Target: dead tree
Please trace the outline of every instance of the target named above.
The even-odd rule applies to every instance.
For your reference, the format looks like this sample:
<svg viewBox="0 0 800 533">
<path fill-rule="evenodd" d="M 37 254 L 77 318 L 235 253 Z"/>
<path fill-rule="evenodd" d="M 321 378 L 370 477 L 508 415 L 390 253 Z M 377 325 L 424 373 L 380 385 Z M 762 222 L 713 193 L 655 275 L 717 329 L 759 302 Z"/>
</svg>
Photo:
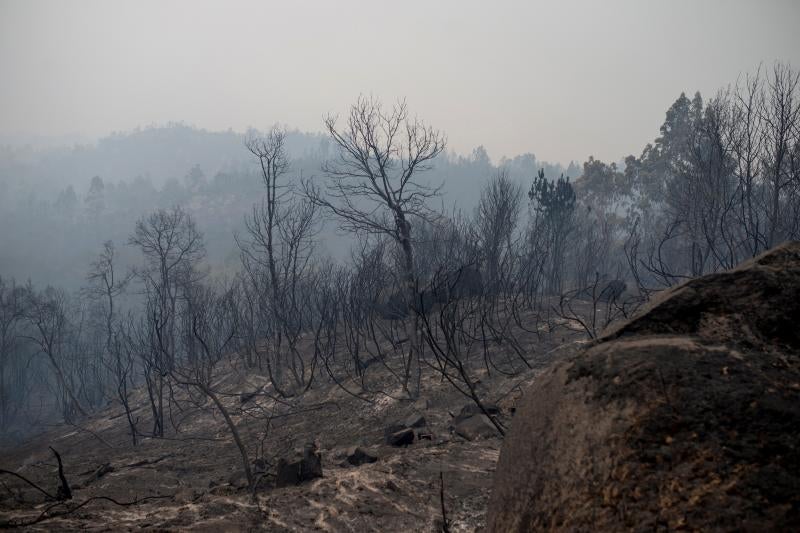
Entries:
<svg viewBox="0 0 800 533">
<path fill-rule="evenodd" d="M 400 102 L 387 112 L 377 99 L 362 97 L 351 107 L 345 128 L 337 129 L 337 117 L 330 116 L 325 119 L 326 128 L 338 151 L 338 158 L 326 163 L 323 170 L 328 179 L 324 193 L 307 183 L 306 192 L 311 200 L 331 213 L 339 220 L 343 228 L 359 234 L 377 234 L 389 236 L 398 244 L 403 254 L 403 272 L 410 296 L 413 291 L 415 282 L 414 257 L 412 242 L 412 223 L 413 219 L 432 220 L 437 216 L 427 204 L 428 200 L 437 196 L 440 189 L 427 186 L 418 181 L 418 175 L 431 167 L 431 161 L 443 151 L 447 143 L 444 135 L 416 119 L 410 119 L 405 102 Z"/>
<path fill-rule="evenodd" d="M 25 306 L 25 316 L 32 327 L 32 331 L 26 335 L 46 357 L 50 367 L 56 378 L 58 386 L 66 399 L 64 410 L 65 419 L 69 420 L 75 414 L 85 417 L 87 413 L 77 396 L 72 376 L 66 369 L 66 355 L 70 324 L 68 317 L 70 313 L 66 294 L 60 290 L 49 287 L 40 292 L 35 291 L 30 283 L 26 291 L 27 299 Z"/>
<path fill-rule="evenodd" d="M 459 273 L 439 272 L 430 283 L 431 291 L 444 292 L 453 295 L 440 305 L 437 312 L 425 311 L 421 301 L 414 310 L 420 318 L 422 336 L 432 355 L 432 360 L 425 362 L 456 390 L 474 402 L 481 412 L 487 416 L 500 435 L 505 435 L 505 428 L 501 421 L 486 408 L 486 400 L 479 393 L 472 363 L 477 347 L 485 344 L 486 336 L 482 332 L 481 298 L 467 297 L 459 297 L 455 287 L 459 280 Z M 484 357 L 488 357 L 489 353 L 484 351 Z"/>
<path fill-rule="evenodd" d="M 270 376 L 277 390 L 289 392 L 307 388 L 310 379 L 298 346 L 301 333 L 307 325 L 304 321 L 305 313 L 300 308 L 302 297 L 300 291 L 310 275 L 309 269 L 314 249 L 313 238 L 317 230 L 317 205 L 305 198 L 297 197 L 291 184 L 282 180 L 290 167 L 285 148 L 285 132 L 274 128 L 264 137 L 249 135 L 244 145 L 258 160 L 267 195 L 263 201 L 255 206 L 251 215 L 245 218 L 247 233 L 244 238 L 237 237 L 244 273 L 253 289 L 262 294 L 260 303 L 269 306 L 271 327 L 268 335 L 273 359 L 268 365 Z M 291 375 L 290 386 L 281 383 L 283 371 Z"/>
<path fill-rule="evenodd" d="M 132 277 L 132 274 L 120 275 L 115 268 L 115 247 L 112 241 L 106 241 L 103 245 L 103 249 L 96 259 L 92 262 L 87 278 L 89 285 L 85 291 L 89 298 L 95 301 L 101 301 L 105 332 L 105 346 L 108 356 L 112 354 L 114 330 L 114 325 L 117 314 L 115 300 L 123 293 Z"/>
<path fill-rule="evenodd" d="M 535 239 L 542 239 L 547 250 L 547 288 L 551 294 L 559 294 L 563 288 L 565 268 L 565 258 L 575 226 L 576 195 L 568 177 L 562 176 L 555 180 L 549 180 L 545 177 L 544 170 L 540 170 L 534 178 L 528 195 L 534 215 L 530 232 Z"/>
<path fill-rule="evenodd" d="M 764 181 L 767 191 L 766 217 L 768 225 L 766 244 L 768 249 L 788 237 L 784 229 L 784 221 L 785 195 L 793 184 L 791 168 L 791 161 L 794 147 L 800 140 L 800 90 L 800 71 L 795 71 L 787 64 L 776 64 L 766 82 L 765 104 L 762 109 L 765 135 L 765 170 Z"/>
<path fill-rule="evenodd" d="M 111 347 L 112 360 L 109 364 L 117 399 L 123 408 L 130 430 L 132 444 L 136 447 L 138 433 L 137 424 L 138 418 L 134 417 L 130 402 L 130 396 L 129 391 L 131 387 L 136 385 L 135 375 L 137 355 L 140 346 L 137 342 L 136 317 L 131 312 L 126 319 L 118 321 L 112 332 Z"/>
<path fill-rule="evenodd" d="M 124 408 L 131 432 L 133 446 L 137 445 L 136 425 L 131 412 L 128 394 L 129 385 L 133 382 L 134 361 L 133 352 L 133 341 L 125 326 L 118 318 L 116 299 L 123 294 L 133 274 L 120 275 L 115 267 L 116 250 L 112 241 L 106 241 L 100 254 L 92 263 L 87 278 L 89 285 L 84 291 L 91 300 L 97 302 L 101 310 L 105 337 L 103 346 L 105 350 L 101 360 L 112 382 L 113 389 L 116 393 L 116 398 Z"/>
<path fill-rule="evenodd" d="M 23 374 L 19 372 L 28 366 L 25 362 L 20 360 L 19 348 L 24 320 L 24 301 L 25 291 L 24 287 L 18 287 L 13 281 L 9 282 L 0 277 L 0 428 L 5 429 L 11 423 L 15 410 L 21 403 L 20 393 L 18 389 L 19 379 Z"/>
<path fill-rule="evenodd" d="M 222 416 L 241 457 L 243 469 L 247 479 L 248 487 L 255 489 L 255 481 L 247 449 L 237 426 L 223 400 L 224 396 L 218 389 L 216 383 L 216 372 L 232 344 L 237 331 L 235 293 L 230 287 L 218 292 L 209 287 L 194 286 L 187 297 L 191 302 L 186 307 L 182 317 L 183 356 L 169 372 L 177 384 L 194 389 L 210 400 L 216 409 Z"/>
<path fill-rule="evenodd" d="M 145 314 L 148 334 L 147 349 L 141 352 L 148 375 L 145 376 L 154 416 L 153 436 L 164 437 L 164 407 L 166 380 L 175 363 L 177 344 L 177 319 L 180 298 L 185 291 L 201 279 L 197 264 L 206 256 L 202 236 L 190 215 L 180 207 L 174 207 L 168 210 L 160 209 L 137 221 L 133 235 L 129 238 L 129 244 L 136 246 L 141 250 L 144 260 L 144 265 L 134 271 L 142 284 L 147 298 Z"/>
<path fill-rule="evenodd" d="M 401 270 L 405 288 L 407 307 L 413 303 L 416 290 L 416 278 L 412 232 L 412 225 L 415 220 L 432 220 L 438 217 L 427 202 L 439 194 L 438 188 L 428 186 L 419 181 L 419 174 L 431 168 L 431 161 L 444 150 L 446 143 L 445 135 L 415 119 L 409 118 L 405 102 L 401 102 L 387 111 L 378 100 L 361 96 L 351 108 L 344 129 L 337 128 L 337 117 L 329 116 L 325 121 L 326 128 L 337 149 L 337 157 L 324 165 L 323 170 L 326 177 L 325 191 L 306 181 L 305 191 L 308 198 L 338 219 L 342 228 L 355 233 L 387 236 L 395 242 L 402 254 Z M 404 377 L 404 389 L 411 395 L 409 387 L 410 371 Z M 416 324 L 408 334 L 417 339 Z"/>
<path fill-rule="evenodd" d="M 278 129 L 273 129 L 264 137 L 258 137 L 251 133 L 245 141 L 245 146 L 258 160 L 262 178 L 266 191 L 266 199 L 259 205 L 254 206 L 251 218 L 245 218 L 245 223 L 252 242 L 243 243 L 238 240 L 245 269 L 249 270 L 256 266 L 266 266 L 268 273 L 266 280 L 269 284 L 271 300 L 270 308 L 274 325 L 279 323 L 281 281 L 279 277 L 276 256 L 277 225 L 284 213 L 279 211 L 281 207 L 280 201 L 287 195 L 286 185 L 279 182 L 289 168 L 289 163 L 285 148 L 285 133 Z M 281 352 L 282 333 L 279 329 L 273 333 L 274 350 L 277 355 Z M 251 273 L 251 279 L 256 282 L 259 278 Z"/>
<path fill-rule="evenodd" d="M 763 114 L 764 98 L 762 73 L 760 66 L 754 75 L 747 75 L 743 83 L 737 83 L 732 95 L 731 108 L 731 115 L 726 137 L 735 166 L 734 175 L 737 181 L 737 192 L 738 200 L 735 213 L 736 222 L 743 234 L 742 245 L 745 257 L 754 257 L 767 249 L 766 223 L 761 207 L 763 202 L 760 184 L 764 170 L 763 150 L 765 139 Z"/>
<path fill-rule="evenodd" d="M 476 213 L 476 228 L 479 236 L 483 258 L 488 272 L 488 283 L 492 292 L 496 292 L 499 285 L 500 272 L 501 264 L 507 260 L 507 256 L 513 252 L 513 245 L 514 233 L 519 222 L 521 207 L 522 190 L 520 185 L 513 182 L 505 170 L 501 170 L 482 190 L 481 197 Z"/>
</svg>

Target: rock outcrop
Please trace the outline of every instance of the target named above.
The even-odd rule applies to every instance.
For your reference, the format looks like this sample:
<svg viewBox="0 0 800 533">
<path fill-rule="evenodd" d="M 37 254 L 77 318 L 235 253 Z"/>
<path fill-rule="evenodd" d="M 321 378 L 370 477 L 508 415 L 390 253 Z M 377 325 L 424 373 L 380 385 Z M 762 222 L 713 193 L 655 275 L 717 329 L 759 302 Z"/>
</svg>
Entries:
<svg viewBox="0 0 800 533">
<path fill-rule="evenodd" d="M 692 280 L 662 293 L 636 317 L 609 332 L 591 346 L 554 364 L 534 382 L 520 403 L 501 453 L 489 508 L 488 530 L 499 532 L 545 530 L 598 531 L 672 529 L 703 530 L 800 530 L 800 243 L 786 243 L 729 271 Z"/>
</svg>

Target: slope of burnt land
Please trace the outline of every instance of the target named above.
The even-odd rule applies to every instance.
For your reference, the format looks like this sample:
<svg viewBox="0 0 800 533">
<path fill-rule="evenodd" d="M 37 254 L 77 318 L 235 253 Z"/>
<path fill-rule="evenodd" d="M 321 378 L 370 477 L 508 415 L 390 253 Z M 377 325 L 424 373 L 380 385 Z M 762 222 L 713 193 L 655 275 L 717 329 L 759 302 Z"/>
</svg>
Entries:
<svg viewBox="0 0 800 533">
<path fill-rule="evenodd" d="M 6 526 L 43 520 L 27 527 L 34 530 L 200 529 L 204 530 L 335 531 L 437 530 L 442 519 L 442 492 L 451 531 L 472 531 L 483 528 L 492 475 L 502 439 L 488 424 L 478 424 L 469 432 L 457 430 L 458 421 L 473 414 L 475 406 L 429 368 L 423 372 L 421 393 L 418 400 L 405 400 L 391 373 L 375 366 L 371 386 L 384 391 L 365 402 L 332 383 L 320 383 L 297 398 L 275 399 L 265 375 L 231 367 L 219 379 L 218 387 L 229 392 L 221 399 L 230 410 L 253 461 L 252 468 L 263 476 L 254 500 L 247 488 L 240 457 L 223 418 L 209 402 L 199 406 L 178 389 L 170 418 L 179 429 L 161 438 L 142 437 L 133 447 L 124 411 L 115 404 L 76 423 L 56 426 L 25 444 L 0 451 L 0 468 L 18 473 L 46 491 L 52 498 L 11 474 L 0 477 L 0 520 Z M 507 425 L 523 386 L 534 378 L 549 356 L 542 356 L 540 365 L 510 379 L 495 372 L 476 371 L 479 389 L 501 421 Z M 291 486 L 276 486 L 277 461 L 313 442 L 322 461 L 322 476 Z M 55 498 L 60 479 L 51 446 L 59 452 L 73 498 L 60 504 Z M 387 433 L 399 424 L 413 426 L 414 441 L 401 445 L 389 445 Z M 133 412 L 144 428 L 149 407 L 144 390 L 136 390 L 132 397 Z M 555 346 L 547 340 L 536 340 L 536 353 L 552 352 Z M 268 412 L 270 417 L 251 415 Z"/>
</svg>

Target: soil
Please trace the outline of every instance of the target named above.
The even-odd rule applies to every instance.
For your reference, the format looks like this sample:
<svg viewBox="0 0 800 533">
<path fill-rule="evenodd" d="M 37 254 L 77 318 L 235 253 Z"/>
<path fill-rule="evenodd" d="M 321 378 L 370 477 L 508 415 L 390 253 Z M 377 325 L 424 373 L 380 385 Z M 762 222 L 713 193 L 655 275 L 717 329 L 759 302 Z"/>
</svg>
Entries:
<svg viewBox="0 0 800 533">
<path fill-rule="evenodd" d="M 251 455 L 267 462 L 267 471 L 252 501 L 248 491 L 240 457 L 222 417 L 210 405 L 193 408 L 182 393 L 176 395 L 183 410 L 175 409 L 171 415 L 179 429 L 163 438 L 143 438 L 133 447 L 124 412 L 114 404 L 75 425 L 59 425 L 21 445 L 0 450 L 0 467 L 19 473 L 54 495 L 58 484 L 57 466 L 49 445 L 59 451 L 74 497 L 66 505 L 52 506 L 41 493 L 12 476 L 0 476 L 0 522 L 10 525 L 33 521 L 45 513 L 60 513 L 90 499 L 82 508 L 27 527 L 31 530 L 85 530 L 114 531 L 139 529 L 232 531 L 247 530 L 286 531 L 440 531 L 441 527 L 440 474 L 444 484 L 444 500 L 450 531 L 475 531 L 483 528 L 493 473 L 501 443 L 499 435 L 468 442 L 453 432 L 453 419 L 469 401 L 431 371 L 423 373 L 421 401 L 403 400 L 400 388 L 392 389 L 390 375 L 380 375 L 379 364 L 371 367 L 376 380 L 385 379 L 385 395 L 376 395 L 372 404 L 359 400 L 331 383 L 318 385 L 285 405 L 257 392 L 269 392 L 266 376 L 233 368 L 218 387 L 230 392 L 223 400 L 229 407 Z M 511 379 L 495 373 L 478 372 L 482 394 L 501 408 L 500 418 L 506 425 L 524 386 L 532 381 L 550 356 L 544 354 L 554 346 L 538 343 L 539 365 Z M 322 456 L 323 477 L 293 487 L 275 488 L 270 475 L 278 459 L 309 442 L 316 442 Z M 384 429 L 415 414 L 424 416 L 425 426 L 416 429 L 418 438 L 408 447 L 395 447 L 385 444 Z M 240 410 L 241 393 L 250 393 L 245 405 L 276 413 L 267 432 L 265 420 L 252 418 Z M 355 445 L 379 459 L 356 467 L 347 463 L 347 454 Z M 142 389 L 134 393 L 135 416 L 147 421 L 148 406 Z M 122 504 L 138 501 L 135 505 L 121 506 L 102 498 L 111 498 Z"/>
</svg>

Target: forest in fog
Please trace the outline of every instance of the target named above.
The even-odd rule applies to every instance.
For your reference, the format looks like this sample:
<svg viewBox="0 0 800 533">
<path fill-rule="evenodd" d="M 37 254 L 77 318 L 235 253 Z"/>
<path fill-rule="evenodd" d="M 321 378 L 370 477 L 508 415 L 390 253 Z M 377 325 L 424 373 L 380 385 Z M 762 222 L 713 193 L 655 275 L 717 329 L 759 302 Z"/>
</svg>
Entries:
<svg viewBox="0 0 800 533">
<path fill-rule="evenodd" d="M 361 95 L 344 114 L 326 117 L 319 133 L 304 133 L 279 126 L 264 132 L 211 132 L 176 123 L 115 134 L 91 144 L 66 147 L 6 145 L 0 151 L 0 431 L 9 442 L 61 420 L 71 424 L 112 402 L 124 408 L 132 444 L 143 437 L 161 437 L 175 432 L 176 390 L 218 406 L 242 452 L 236 427 L 219 398 L 227 393 L 217 376 L 228 364 L 266 374 L 277 398 L 297 398 L 321 383 L 334 384 L 355 397 L 372 398 L 387 386 L 371 381 L 371 372 L 379 366 L 406 397 L 415 398 L 423 369 L 431 370 L 480 407 L 485 400 L 476 384 L 476 368 L 511 376 L 530 366 L 534 354 L 520 340 L 555 318 L 571 320 L 589 340 L 611 321 L 629 316 L 654 292 L 682 281 L 729 268 L 783 241 L 800 238 L 800 83 L 795 65 L 779 63 L 759 65 L 713 95 L 681 94 L 669 105 L 657 136 L 636 153 L 616 162 L 593 159 L 565 166 L 541 161 L 532 153 L 494 160 L 481 146 L 466 156 L 447 149 L 447 136 L 405 104 Z M 133 412 L 129 399 L 137 387 L 147 392 L 147 409 Z"/>
<path fill-rule="evenodd" d="M 0 143 L 0 214 L 4 226 L 18 229 L 2 233 L 0 265 L 4 276 L 76 289 L 83 285 L 87 263 L 106 239 L 124 245 L 137 218 L 155 208 L 181 205 L 191 212 L 203 233 L 211 264 L 214 269 L 235 268 L 239 260 L 233 234 L 244 230 L 244 215 L 252 210 L 253 200 L 265 194 L 257 162 L 243 145 L 245 134 L 232 132 L 209 132 L 177 123 L 110 135 L 92 145 L 56 146 L 23 141 Z M 437 207 L 472 209 L 477 203 L 483 181 L 503 167 L 521 183 L 542 168 L 551 176 L 567 175 L 576 176 L 581 172 L 576 163 L 567 167 L 538 160 L 532 153 L 492 163 L 485 149 L 480 146 L 466 157 L 447 151 L 437 158 L 435 167 L 425 174 L 425 180 L 444 187 Z M 320 174 L 323 163 L 333 154 L 329 138 L 321 134 L 309 134 L 285 129 L 285 151 L 292 165 L 284 180 L 291 182 Z M 351 243 L 345 238 L 325 247 L 325 252 L 340 258 L 346 256 Z M 120 251 L 127 267 L 136 255 Z M 336 238 L 335 226 L 330 224 L 329 236 Z"/>
</svg>

